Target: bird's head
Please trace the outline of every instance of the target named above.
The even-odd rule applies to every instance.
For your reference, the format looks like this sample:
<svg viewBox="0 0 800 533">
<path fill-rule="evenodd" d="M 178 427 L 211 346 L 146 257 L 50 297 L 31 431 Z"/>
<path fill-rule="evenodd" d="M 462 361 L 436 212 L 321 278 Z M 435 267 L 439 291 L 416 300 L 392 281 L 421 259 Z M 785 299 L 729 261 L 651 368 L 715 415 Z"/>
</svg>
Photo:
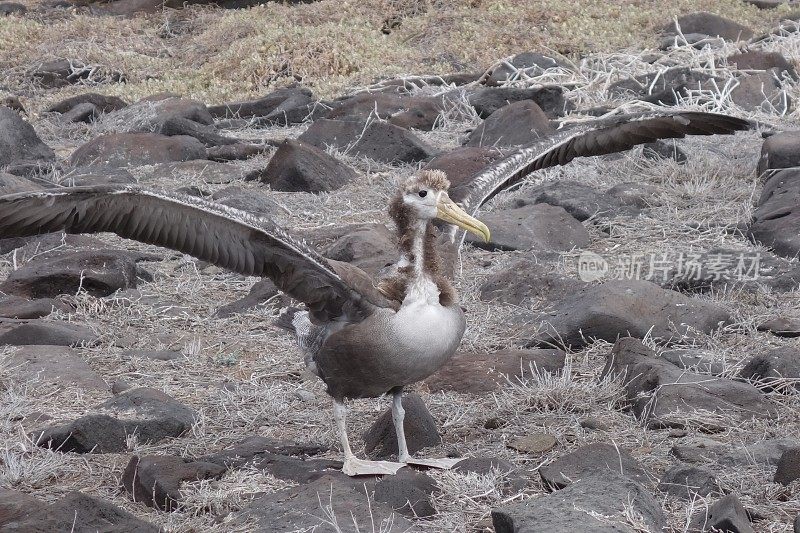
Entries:
<svg viewBox="0 0 800 533">
<path fill-rule="evenodd" d="M 487 226 L 467 213 L 448 196 L 448 191 L 450 184 L 444 172 L 437 170 L 423 170 L 416 176 L 410 178 L 403 183 L 390 209 L 392 215 L 401 227 L 409 224 L 412 219 L 427 221 L 437 218 L 471 232 L 479 236 L 488 242 L 490 238 L 490 232 Z"/>
</svg>

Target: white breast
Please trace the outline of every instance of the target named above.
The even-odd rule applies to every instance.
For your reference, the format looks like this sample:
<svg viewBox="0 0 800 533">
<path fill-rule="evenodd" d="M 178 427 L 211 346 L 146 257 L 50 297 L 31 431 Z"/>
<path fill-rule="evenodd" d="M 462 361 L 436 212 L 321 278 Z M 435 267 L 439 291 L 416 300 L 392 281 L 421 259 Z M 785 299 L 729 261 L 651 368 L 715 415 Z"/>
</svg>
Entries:
<svg viewBox="0 0 800 533">
<path fill-rule="evenodd" d="M 465 323 L 463 314 L 458 307 L 443 307 L 439 302 L 439 292 L 435 284 L 423 277 L 424 282 L 410 286 L 400 310 L 390 319 L 392 332 L 406 366 L 418 369 L 417 373 L 421 378 L 426 377 L 444 364 L 456 350 L 464 333 Z"/>
</svg>

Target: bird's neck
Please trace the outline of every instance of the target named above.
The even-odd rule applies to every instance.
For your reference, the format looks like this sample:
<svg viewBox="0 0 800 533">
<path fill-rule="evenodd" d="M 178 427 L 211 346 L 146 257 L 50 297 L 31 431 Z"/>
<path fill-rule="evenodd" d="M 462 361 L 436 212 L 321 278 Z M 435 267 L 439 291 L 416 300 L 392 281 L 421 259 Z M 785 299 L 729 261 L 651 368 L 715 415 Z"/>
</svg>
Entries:
<svg viewBox="0 0 800 533">
<path fill-rule="evenodd" d="M 417 220 L 407 228 L 399 236 L 400 240 L 399 245 L 401 254 L 400 262 L 404 266 L 408 266 L 413 277 L 418 278 L 424 276 L 431 277 L 438 274 L 438 256 L 435 246 L 435 237 L 432 233 L 432 225 L 423 220 Z"/>
<path fill-rule="evenodd" d="M 381 285 L 392 298 L 402 302 L 420 301 L 447 306 L 455 303 L 456 295 L 450 282 L 441 273 L 437 242 L 436 230 L 430 221 L 417 219 L 397 218 L 400 257 L 397 266 L 397 271 Z"/>
</svg>

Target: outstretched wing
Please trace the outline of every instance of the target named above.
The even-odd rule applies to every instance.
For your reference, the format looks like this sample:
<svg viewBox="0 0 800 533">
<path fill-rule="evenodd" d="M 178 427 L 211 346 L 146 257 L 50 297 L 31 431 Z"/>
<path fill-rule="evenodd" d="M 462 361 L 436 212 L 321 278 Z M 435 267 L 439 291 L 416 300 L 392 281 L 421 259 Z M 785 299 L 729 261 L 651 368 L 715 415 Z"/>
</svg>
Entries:
<svg viewBox="0 0 800 533">
<path fill-rule="evenodd" d="M 122 237 L 179 251 L 241 274 L 271 278 L 279 289 L 307 305 L 315 320 L 358 320 L 370 314 L 375 308 L 391 305 L 376 291 L 370 291 L 360 278 L 357 283 L 351 283 L 349 271 L 321 256 L 302 242 L 296 240 L 275 224 L 242 211 L 189 196 L 131 186 L 85 186 L 0 196 L 0 237 L 21 237 L 62 230 L 71 233 L 113 232 Z"/>
<path fill-rule="evenodd" d="M 668 138 L 681 138 L 687 135 L 703 135 L 728 134 L 752 128 L 753 122 L 730 116 L 711 113 L 687 111 L 617 116 L 607 120 L 598 120 L 562 128 L 553 135 L 524 147 L 507 157 L 494 163 L 475 176 L 470 183 L 470 189 L 463 202 L 466 210 L 473 215 L 485 203 L 500 192 L 520 182 L 533 172 L 545 168 L 565 164 L 577 157 L 594 156 L 624 151 L 637 145 Z"/>
</svg>

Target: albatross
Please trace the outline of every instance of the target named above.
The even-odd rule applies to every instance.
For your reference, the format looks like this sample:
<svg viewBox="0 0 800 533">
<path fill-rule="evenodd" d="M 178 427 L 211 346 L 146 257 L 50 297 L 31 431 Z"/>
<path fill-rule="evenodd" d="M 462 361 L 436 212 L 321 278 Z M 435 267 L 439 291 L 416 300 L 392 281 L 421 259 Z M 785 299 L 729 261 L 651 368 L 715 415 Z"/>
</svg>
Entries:
<svg viewBox="0 0 800 533">
<path fill-rule="evenodd" d="M 459 247 L 468 231 L 488 241 L 491 231 L 475 217 L 481 206 L 500 192 L 527 179 L 534 171 L 570 162 L 573 158 L 619 152 L 657 139 L 731 133 L 751 127 L 750 121 L 719 114 L 682 111 L 621 116 L 564 127 L 549 137 L 525 146 L 477 174 L 460 206 L 448 197 L 449 182 L 442 171 L 422 171 L 401 183 L 387 210 L 398 231 L 398 261 L 383 279 L 374 279 L 353 265 L 327 259 L 270 220 L 212 202 L 177 193 L 125 185 L 70 187 L 0 196 L 0 237 L 20 237 L 58 231 L 73 233 L 113 232 L 121 237 L 176 250 L 240 274 L 270 278 L 279 289 L 306 306 L 289 317 L 309 369 L 324 382 L 333 402 L 333 415 L 344 455 L 343 472 L 349 475 L 392 474 L 408 463 L 447 468 L 455 461 L 446 459 L 415 459 L 409 454 L 404 433 L 403 388 L 435 373 L 456 352 L 467 324 L 454 287 L 439 259 L 438 248 L 442 243 Z M 390 394 L 399 453 L 396 461 L 369 461 L 356 458 L 346 434 L 346 399 L 378 397 Z M 442 239 L 433 225 L 436 220 L 452 225 Z"/>
</svg>

